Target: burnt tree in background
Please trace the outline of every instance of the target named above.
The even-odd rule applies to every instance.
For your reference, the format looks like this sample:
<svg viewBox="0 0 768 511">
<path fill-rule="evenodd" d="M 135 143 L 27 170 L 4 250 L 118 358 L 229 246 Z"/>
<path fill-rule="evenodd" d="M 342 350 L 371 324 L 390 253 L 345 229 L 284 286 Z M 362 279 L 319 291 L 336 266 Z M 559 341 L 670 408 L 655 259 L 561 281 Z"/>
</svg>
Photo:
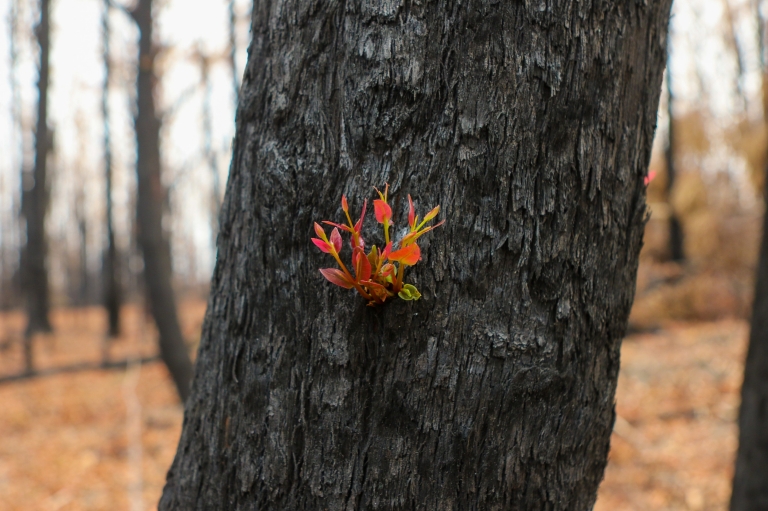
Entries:
<svg viewBox="0 0 768 511">
<path fill-rule="evenodd" d="M 736 72 L 734 78 L 734 87 L 736 94 L 736 99 L 742 114 L 746 114 L 748 106 L 747 99 L 747 93 L 745 90 L 745 76 L 748 65 L 744 49 L 739 40 L 738 31 L 738 27 L 734 15 L 733 9 L 729 0 L 722 0 L 724 22 L 725 42 L 731 52 L 736 68 Z M 760 29 L 758 29 L 758 38 L 761 38 Z"/>
<path fill-rule="evenodd" d="M 13 243 L 15 235 L 20 235 L 21 217 L 24 214 L 21 210 L 17 194 L 9 190 L 4 191 L 3 197 L 8 197 L 11 205 L 8 223 L 2 226 L 3 230 L 2 240 L 0 240 L 0 251 L 3 253 L 3 259 L 5 264 L 2 269 L 2 276 L 0 277 L 0 285 L 3 286 L 2 295 L 0 295 L 0 307 L 4 308 L 18 306 L 18 295 L 22 295 L 23 290 L 20 285 L 20 278 L 23 270 L 23 265 L 19 264 L 18 269 L 14 268 L 15 261 L 21 263 L 22 251 L 19 246 Z M 14 130 L 14 139 L 19 141 L 19 146 L 23 146 L 21 134 L 25 131 L 20 104 L 19 84 L 17 79 L 18 67 L 19 67 L 18 39 L 19 39 L 19 11 L 20 9 L 18 0 L 12 0 L 9 13 L 9 73 L 8 73 L 11 100 L 11 121 Z M 21 182 L 23 185 L 25 169 L 23 148 L 18 159 L 15 159 L 20 172 Z M 15 218 L 16 213 L 23 213 Z M 18 191 L 23 192 L 23 188 Z"/>
<path fill-rule="evenodd" d="M 219 212 L 221 208 L 221 187 L 218 163 L 218 155 L 213 145 L 213 133 L 211 103 L 212 85 L 210 78 L 210 67 L 214 59 L 200 48 L 194 53 L 200 70 L 200 79 L 203 97 L 202 104 L 202 113 L 203 156 L 208 166 L 212 180 L 211 193 L 210 215 L 211 221 L 212 243 L 215 247 L 218 234 Z"/>
<path fill-rule="evenodd" d="M 228 0 L 228 4 L 229 24 L 228 28 L 229 46 L 229 60 L 232 76 L 232 81 L 235 105 L 237 106 L 239 99 L 239 82 L 237 62 L 237 36 L 236 38 L 237 18 L 235 0 Z"/>
<path fill-rule="evenodd" d="M 143 253 L 145 286 L 150 308 L 158 330 L 161 356 L 170 372 L 182 402 L 187 399 L 192 373 L 192 364 L 180 329 L 171 277 L 170 246 L 163 230 L 162 222 L 165 191 L 161 176 L 160 141 L 160 121 L 157 116 L 154 101 L 154 89 L 156 78 L 154 71 L 155 50 L 152 37 L 153 22 L 152 11 L 152 0 L 139 0 L 132 14 L 140 32 L 137 86 L 137 111 L 135 122 L 137 149 L 137 219 L 138 241 Z"/>
<path fill-rule="evenodd" d="M 605 466 L 613 422 L 620 347 L 630 309 L 646 213 L 644 180 L 651 150 L 664 65 L 669 2 L 573 2 L 550 9 L 545 3 L 480 0 L 426 2 L 370 1 L 332 2 L 255 0 L 253 8 L 252 42 L 241 91 L 232 164 L 222 211 L 217 260 L 194 379 L 178 450 L 160 503 L 159 510 L 319 510 L 323 509 L 586 510 L 592 507 Z M 424 298 L 372 308 L 353 293 L 327 284 L 317 270 L 330 262 L 310 242 L 313 221 L 341 215 L 339 200 L 344 192 L 356 209 L 387 181 L 397 221 L 403 226 L 408 192 L 421 210 L 441 203 L 446 225 L 423 242 L 423 259 L 409 274 Z"/>
<path fill-rule="evenodd" d="M 47 124 L 50 42 L 50 0 L 40 0 L 39 6 L 40 18 L 35 30 L 40 50 L 39 61 L 37 118 L 35 132 L 35 161 L 30 183 L 25 183 L 22 202 L 22 211 L 26 221 L 27 237 L 21 259 L 23 278 L 23 289 L 25 294 L 28 319 L 26 330 L 25 353 L 26 371 L 33 371 L 31 336 L 36 333 L 52 331 L 49 319 L 49 285 L 46 265 L 47 245 L 45 230 L 45 219 L 48 207 L 47 170 L 47 156 L 52 147 L 52 137 Z"/>
<path fill-rule="evenodd" d="M 109 90 L 111 74 L 110 49 L 110 8 L 111 0 L 104 0 L 102 18 L 102 54 L 104 69 L 104 82 L 102 91 L 101 104 L 103 123 L 104 164 L 105 186 L 105 213 L 107 240 L 107 246 L 103 255 L 102 268 L 103 292 L 103 303 L 107 313 L 108 321 L 108 337 L 117 337 L 120 332 L 120 316 L 121 294 L 117 251 L 115 238 L 113 213 L 112 180 L 113 175 L 111 143 L 111 131 L 109 109 Z"/>
<path fill-rule="evenodd" d="M 676 142 L 674 120 L 674 97 L 672 73 L 670 65 L 671 61 L 671 57 L 668 44 L 667 71 L 666 75 L 667 95 L 668 133 L 667 143 L 665 150 L 665 156 L 667 175 L 666 189 L 669 208 L 668 228 L 669 236 L 668 244 L 670 257 L 672 261 L 682 262 L 685 258 L 684 253 L 684 242 L 682 225 L 672 203 L 672 195 L 676 178 L 676 163 L 675 159 L 676 149 Z"/>
</svg>

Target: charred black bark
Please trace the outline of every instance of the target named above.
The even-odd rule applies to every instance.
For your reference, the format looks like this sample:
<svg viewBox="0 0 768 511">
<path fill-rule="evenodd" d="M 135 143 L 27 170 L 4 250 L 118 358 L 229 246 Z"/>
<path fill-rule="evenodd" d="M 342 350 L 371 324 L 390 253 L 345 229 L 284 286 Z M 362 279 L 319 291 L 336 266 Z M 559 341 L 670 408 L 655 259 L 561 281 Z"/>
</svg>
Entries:
<svg viewBox="0 0 768 511">
<path fill-rule="evenodd" d="M 621 339 L 627 326 L 646 211 L 644 178 L 649 160 L 664 64 L 669 2 L 493 2 L 489 0 L 424 2 L 374 1 L 327 2 L 256 0 L 253 13 L 253 41 L 241 91 L 233 160 L 222 210 L 217 262 L 193 386 L 179 446 L 160 504 L 160 510 L 590 510 L 608 454 Z M 342 192 L 358 207 L 387 181 L 397 221 L 403 226 L 408 192 L 421 210 L 441 203 L 446 225 L 422 243 L 423 259 L 408 275 L 425 296 L 419 301 L 369 308 L 360 297 L 325 283 L 317 269 L 332 263 L 311 245 L 312 221 L 339 217 Z M 369 244 L 382 242 L 365 229 Z"/>
<path fill-rule="evenodd" d="M 741 403 L 738 421 L 739 427 L 739 444 L 735 466 L 733 485 L 730 507 L 730 511 L 762 511 L 768 508 L 768 214 L 764 219 L 761 247 L 757 263 L 756 284 L 750 330 L 749 345 L 745 363 L 745 371 L 741 394 Z M 760 63 L 763 74 L 763 104 L 764 118 L 768 119 L 768 93 L 765 57 L 764 18 L 757 2 L 754 9 L 757 20 Z M 768 164 L 764 184 L 764 200 L 768 201 Z"/>
<path fill-rule="evenodd" d="M 120 316 L 121 294 L 118 260 L 114 229 L 112 190 L 112 171 L 111 128 L 109 110 L 109 89 L 111 73 L 110 50 L 110 21 L 109 17 L 111 0 L 104 0 L 103 4 L 102 33 L 102 43 L 104 70 L 104 83 L 102 92 L 101 105 L 103 121 L 104 166 L 105 184 L 105 214 L 107 237 L 107 246 L 102 258 L 103 294 L 103 303 L 108 317 L 108 336 L 113 338 L 120 335 Z"/>
<path fill-rule="evenodd" d="M 176 309 L 176 302 L 171 280 L 170 248 L 162 227 L 163 200 L 165 193 L 161 178 L 161 166 L 159 140 L 160 122 L 157 117 L 154 102 L 154 50 L 152 40 L 152 0 L 140 0 L 132 14 L 140 31 L 139 52 L 139 66 L 137 82 L 137 101 L 138 105 L 135 126 L 137 141 L 137 216 L 138 240 L 143 254 L 145 283 L 151 312 L 158 328 L 161 357 L 168 368 L 182 401 L 187 401 L 192 373 L 192 365 L 182 335 Z"/>
<path fill-rule="evenodd" d="M 756 287 L 751 322 L 751 329 L 741 396 L 741 406 L 738 420 L 739 426 L 739 440 L 730 507 L 730 511 L 762 511 L 768 509 L 768 215 L 764 220 L 763 235 L 758 263 Z"/>
<path fill-rule="evenodd" d="M 730 511 L 760 511 L 768 509 L 768 215 L 764 215 L 764 220 L 761 247 L 757 263 L 756 282 L 750 330 L 750 336 L 741 395 L 741 403 L 738 421 L 739 427 L 739 444 L 735 466 L 733 485 L 730 507 Z M 759 34 L 761 62 L 764 66 L 762 26 L 764 22 L 758 8 L 758 25 L 762 28 Z M 767 164 L 764 194 L 764 200 L 768 201 L 768 166 Z M 764 115 L 768 115 L 768 95 L 763 103 Z M 766 80 L 765 67 L 762 79 Z M 763 90 L 768 90 L 764 83 Z"/>
<path fill-rule="evenodd" d="M 31 187 L 24 190 L 22 209 L 26 221 L 27 239 L 22 254 L 23 282 L 28 320 L 26 329 L 25 362 L 28 371 L 33 370 L 31 336 L 38 332 L 51 332 L 51 325 L 49 319 L 49 285 L 46 265 L 47 243 L 45 232 L 45 220 L 48 204 L 47 173 L 47 158 L 52 142 L 47 123 L 47 112 L 49 77 L 50 32 L 50 0 L 39 0 L 40 18 L 35 31 L 40 49 L 38 88 L 37 121 L 35 131 L 35 159 Z"/>
<path fill-rule="evenodd" d="M 88 257 L 87 241 L 88 235 L 88 223 L 86 218 L 85 205 L 85 195 L 84 190 L 80 189 L 75 195 L 74 216 L 78 228 L 79 240 L 79 255 L 78 259 L 79 267 L 79 274 L 78 287 L 77 291 L 73 290 L 74 303 L 80 306 L 85 306 L 89 304 L 90 279 L 87 261 Z"/>
</svg>

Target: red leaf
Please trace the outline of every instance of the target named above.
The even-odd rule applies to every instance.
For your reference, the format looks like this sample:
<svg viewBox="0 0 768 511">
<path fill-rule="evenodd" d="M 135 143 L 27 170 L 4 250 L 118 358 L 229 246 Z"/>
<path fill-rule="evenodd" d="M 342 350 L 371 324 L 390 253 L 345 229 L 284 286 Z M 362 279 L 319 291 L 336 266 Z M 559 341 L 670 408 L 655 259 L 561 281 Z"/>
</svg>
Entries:
<svg viewBox="0 0 768 511">
<path fill-rule="evenodd" d="M 312 242 L 322 251 L 326 253 L 330 253 L 330 251 L 329 244 L 324 241 L 317 238 L 311 238 Z"/>
<path fill-rule="evenodd" d="M 341 206 L 342 204 L 342 209 L 345 213 L 348 212 L 348 203 L 346 197 L 347 196 L 342 195 Z"/>
<path fill-rule="evenodd" d="M 316 233 L 318 237 L 324 240 L 328 240 L 321 226 L 316 222 L 314 224 L 314 228 Z"/>
<path fill-rule="evenodd" d="M 389 256 L 392 248 L 392 242 L 390 241 L 386 246 L 384 250 L 384 251 L 379 254 L 379 258 L 381 261 L 385 261 Z"/>
<path fill-rule="evenodd" d="M 346 289 L 350 289 L 355 286 L 342 271 L 338 269 L 328 268 L 323 268 L 319 270 L 324 277 L 331 283 Z"/>
<path fill-rule="evenodd" d="M 330 237 L 330 240 L 333 245 L 335 249 L 336 253 L 339 253 L 342 247 L 342 239 L 340 234 L 338 228 L 334 228 Z"/>
<path fill-rule="evenodd" d="M 367 281 L 361 281 L 360 284 L 372 290 L 378 290 L 382 291 L 386 294 L 386 287 L 374 281 L 370 280 L 365 280 Z"/>
<path fill-rule="evenodd" d="M 367 199 L 366 199 L 363 206 L 362 211 L 360 218 L 356 224 L 355 223 L 354 229 L 358 234 L 362 231 L 361 230 L 364 218 L 367 208 Z"/>
<path fill-rule="evenodd" d="M 392 213 L 391 208 L 385 201 L 376 199 L 378 200 L 374 200 L 375 215 L 378 222 L 383 224 L 391 219 Z"/>
<path fill-rule="evenodd" d="M 368 280 L 370 277 L 372 269 L 370 262 L 365 254 L 364 254 L 363 250 L 358 247 L 354 251 L 355 274 L 358 281 L 364 280 Z"/>
<path fill-rule="evenodd" d="M 357 247 L 361 248 L 363 251 L 365 248 L 365 243 L 362 237 L 358 234 L 357 237 L 357 245 L 355 245 L 355 234 L 353 234 L 350 238 L 350 246 L 353 250 Z"/>
<path fill-rule="evenodd" d="M 329 221 L 323 221 L 323 223 L 340 229 L 351 233 L 352 229 L 348 226 Z"/>
<path fill-rule="evenodd" d="M 389 254 L 389 260 L 400 262 L 405 265 L 411 266 L 417 263 L 421 259 L 420 249 L 418 245 L 414 243 L 414 244 L 407 246 Z"/>
</svg>

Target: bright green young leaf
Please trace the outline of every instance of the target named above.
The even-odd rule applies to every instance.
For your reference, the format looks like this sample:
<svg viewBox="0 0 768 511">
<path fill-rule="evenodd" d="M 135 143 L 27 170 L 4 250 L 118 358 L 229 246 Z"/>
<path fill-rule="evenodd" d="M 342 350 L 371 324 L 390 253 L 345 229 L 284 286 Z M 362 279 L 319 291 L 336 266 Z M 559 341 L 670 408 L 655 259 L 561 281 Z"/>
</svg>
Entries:
<svg viewBox="0 0 768 511">
<path fill-rule="evenodd" d="M 398 295 L 401 299 L 409 301 L 412 300 L 417 300 L 422 296 L 419 292 L 416 287 L 411 284 L 405 284 L 402 289 L 398 293 Z"/>
</svg>

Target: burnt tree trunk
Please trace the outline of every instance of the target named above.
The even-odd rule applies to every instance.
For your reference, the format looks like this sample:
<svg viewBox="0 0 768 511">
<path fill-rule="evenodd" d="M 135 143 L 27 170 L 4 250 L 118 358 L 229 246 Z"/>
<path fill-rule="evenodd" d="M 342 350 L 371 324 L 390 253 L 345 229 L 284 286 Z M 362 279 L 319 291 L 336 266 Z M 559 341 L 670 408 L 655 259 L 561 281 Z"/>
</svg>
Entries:
<svg viewBox="0 0 768 511">
<path fill-rule="evenodd" d="M 768 508 L 768 214 L 764 218 L 761 247 L 757 263 L 756 282 L 750 331 L 749 344 L 745 364 L 744 378 L 741 393 L 741 403 L 738 421 L 739 427 L 739 444 L 735 465 L 733 485 L 730 507 L 730 511 L 762 511 Z M 763 108 L 764 120 L 768 123 L 768 76 L 766 72 L 764 31 L 765 21 L 759 7 L 759 1 L 755 3 L 758 32 L 759 52 L 763 81 Z M 768 202 L 768 165 L 766 165 L 764 181 L 764 200 Z"/>
<path fill-rule="evenodd" d="M 675 159 L 676 149 L 676 144 L 674 120 L 674 100 L 673 83 L 671 69 L 667 64 L 666 82 L 667 86 L 668 139 L 665 149 L 665 157 L 667 173 L 667 178 L 666 189 L 669 208 L 668 228 L 669 234 L 668 244 L 671 261 L 681 262 L 685 260 L 684 251 L 684 242 L 682 225 L 674 208 L 672 202 L 672 197 L 676 176 L 676 163 Z M 667 63 L 671 63 L 671 58 L 668 52 Z"/>
<path fill-rule="evenodd" d="M 110 6 L 111 0 L 104 0 L 103 4 L 102 33 L 102 44 L 104 71 L 104 82 L 101 100 L 101 105 L 103 120 L 104 167 L 105 179 L 105 213 L 107 240 L 107 246 L 103 256 L 102 270 L 103 290 L 103 302 L 108 318 L 108 336 L 113 338 L 119 336 L 120 330 L 120 316 L 121 294 L 117 252 L 114 229 L 114 223 L 112 189 L 113 174 L 111 144 L 111 128 L 109 110 L 109 90 L 111 74 L 110 47 Z"/>
<path fill-rule="evenodd" d="M 23 279 L 28 321 L 26 329 L 25 360 L 27 370 L 31 371 L 33 367 L 32 358 L 31 337 L 34 333 L 52 331 L 49 319 L 49 285 L 46 265 L 47 249 L 47 242 L 45 234 L 45 219 L 48 203 L 47 174 L 47 158 L 52 142 L 47 123 L 49 76 L 50 30 L 50 0 L 39 0 L 40 18 L 35 30 L 40 49 L 39 62 L 37 119 L 35 131 L 35 158 L 31 188 L 24 191 L 22 207 L 26 222 L 27 238 L 22 257 Z"/>
<path fill-rule="evenodd" d="M 161 178 L 161 165 L 159 140 L 160 122 L 156 114 L 154 102 L 154 88 L 156 77 L 154 73 L 154 49 L 152 39 L 152 0 L 140 0 L 132 13 L 140 32 L 139 49 L 139 64 L 137 83 L 137 112 L 135 123 L 137 142 L 137 219 L 138 241 L 143 253 L 144 267 L 144 277 L 150 309 L 158 329 L 161 356 L 173 379 L 181 400 L 187 401 L 192 373 L 192 365 L 182 336 L 176 308 L 176 302 L 171 280 L 170 247 L 162 227 L 163 205 L 165 193 Z"/>
<path fill-rule="evenodd" d="M 621 342 L 630 309 L 646 211 L 644 179 L 649 161 L 664 64 L 669 2 L 570 2 L 554 7 L 542 2 L 449 1 L 431 2 L 366 1 L 330 2 L 256 0 L 253 9 L 252 42 L 241 92 L 232 165 L 221 215 L 218 255 L 193 384 L 178 450 L 160 503 L 159 510 L 503 510 L 590 510 L 608 455 Z M 447 224 L 424 239 L 421 262 L 408 273 L 424 298 L 371 308 L 359 296 L 326 283 L 317 270 L 333 264 L 310 243 L 313 220 L 340 218 L 339 198 L 345 193 L 355 209 L 388 181 L 397 224 L 405 226 L 406 194 L 411 193 L 422 213 L 439 203 Z M 378 245 L 369 217 L 364 235 Z"/>
<path fill-rule="evenodd" d="M 11 107 L 12 135 L 9 139 L 9 144 L 14 145 L 21 149 L 18 159 L 12 158 L 20 171 L 21 183 L 24 183 L 25 169 L 23 143 L 24 124 L 22 120 L 18 79 L 19 57 L 17 48 L 19 35 L 19 0 L 12 0 L 9 15 L 9 24 L 8 45 L 9 61 L 8 65 Z M 18 212 L 23 213 L 20 207 L 22 200 L 18 200 L 16 193 L 9 191 L 2 196 L 9 198 L 11 215 L 9 219 L 9 226 L 4 226 L 3 236 L 11 235 L 10 241 L 3 240 L 3 249 L 9 252 L 8 265 L 5 282 L 7 286 L 0 300 L 0 305 L 4 308 L 18 306 L 18 295 L 23 296 L 23 288 L 19 287 L 21 274 L 23 270 L 23 262 L 18 268 L 14 268 L 14 261 L 21 261 L 23 251 L 17 241 L 21 238 L 21 217 L 12 217 Z M 23 197 L 23 184 L 19 194 L 19 198 Z M 14 153 L 9 150 L 9 158 Z"/>
<path fill-rule="evenodd" d="M 74 217 L 78 228 L 79 255 L 78 260 L 79 266 L 78 271 L 79 275 L 78 288 L 73 302 L 81 307 L 88 305 L 90 284 L 89 273 L 87 261 L 88 257 L 87 241 L 88 235 L 88 223 L 86 218 L 87 214 L 85 210 L 85 193 L 84 189 L 80 189 L 75 195 Z"/>
<path fill-rule="evenodd" d="M 739 428 L 739 444 L 736 461 L 730 507 L 730 511 L 763 511 L 768 509 L 768 215 L 764 219 L 762 240 L 758 262 L 756 287 L 754 298 L 749 345 L 745 365 L 744 381 L 742 386 L 740 411 L 738 420 Z M 763 192 L 768 198 L 768 188 Z M 768 179 L 764 182 L 768 185 Z"/>
</svg>

